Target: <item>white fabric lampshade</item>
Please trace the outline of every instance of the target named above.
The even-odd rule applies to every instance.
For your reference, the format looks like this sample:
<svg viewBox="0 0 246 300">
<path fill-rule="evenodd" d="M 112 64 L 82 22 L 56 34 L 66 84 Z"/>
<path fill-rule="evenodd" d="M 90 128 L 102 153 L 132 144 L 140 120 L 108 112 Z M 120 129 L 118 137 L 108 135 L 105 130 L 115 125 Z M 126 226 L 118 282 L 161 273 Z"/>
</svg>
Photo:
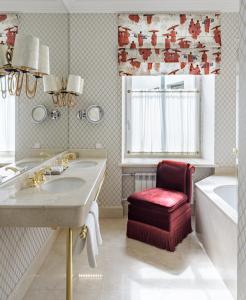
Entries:
<svg viewBox="0 0 246 300">
<path fill-rule="evenodd" d="M 49 75 L 50 73 L 49 53 L 49 47 L 45 45 L 40 45 L 39 50 L 39 57 L 38 70 L 32 73 L 42 76 L 45 75 Z"/>
<path fill-rule="evenodd" d="M 45 75 L 43 78 L 43 80 L 44 92 L 51 93 L 55 93 L 59 91 L 58 80 L 56 76 L 52 75 Z"/>
<path fill-rule="evenodd" d="M 6 55 L 8 49 L 7 45 L 4 45 L 0 44 L 0 68 L 1 68 L 6 65 L 8 64 L 7 58 Z"/>
<path fill-rule="evenodd" d="M 69 75 L 67 83 L 67 86 L 66 91 L 70 93 L 78 94 L 82 94 L 83 92 L 83 84 L 84 82 L 80 75 Z"/>
<path fill-rule="evenodd" d="M 83 94 L 84 83 L 84 79 L 81 78 L 81 80 L 80 93 L 78 94 Z"/>
<path fill-rule="evenodd" d="M 39 40 L 38 38 L 31 35 L 16 34 L 14 49 L 13 53 L 12 66 L 23 70 L 36 70 L 38 69 L 39 57 Z"/>
</svg>

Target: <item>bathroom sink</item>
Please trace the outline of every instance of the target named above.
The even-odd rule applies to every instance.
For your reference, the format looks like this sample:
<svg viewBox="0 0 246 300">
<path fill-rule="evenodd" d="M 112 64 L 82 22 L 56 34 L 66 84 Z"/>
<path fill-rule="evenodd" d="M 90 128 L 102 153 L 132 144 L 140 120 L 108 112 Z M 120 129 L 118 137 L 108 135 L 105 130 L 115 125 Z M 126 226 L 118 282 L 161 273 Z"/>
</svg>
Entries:
<svg viewBox="0 0 246 300">
<path fill-rule="evenodd" d="M 30 169 L 36 167 L 39 163 L 40 165 L 40 161 L 36 161 L 38 160 L 34 161 L 25 161 L 17 163 L 16 162 L 16 167 L 20 168 L 23 169 L 21 168 Z"/>
<path fill-rule="evenodd" d="M 71 192 L 80 188 L 84 185 L 85 181 L 83 179 L 75 177 L 62 177 L 64 178 L 60 178 L 49 181 L 41 185 L 40 189 L 51 193 L 64 193 Z"/>
<path fill-rule="evenodd" d="M 95 167 L 97 164 L 97 162 L 93 161 L 75 161 L 77 162 L 72 162 L 71 165 L 71 167 L 82 168 L 86 168 Z"/>
</svg>

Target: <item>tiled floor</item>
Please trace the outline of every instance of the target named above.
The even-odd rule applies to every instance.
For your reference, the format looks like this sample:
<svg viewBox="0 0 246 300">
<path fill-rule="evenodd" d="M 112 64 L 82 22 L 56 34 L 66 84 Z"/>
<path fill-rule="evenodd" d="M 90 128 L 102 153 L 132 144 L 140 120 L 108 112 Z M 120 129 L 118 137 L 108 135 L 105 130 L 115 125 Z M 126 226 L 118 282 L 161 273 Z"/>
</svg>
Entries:
<svg viewBox="0 0 246 300">
<path fill-rule="evenodd" d="M 199 245 L 194 235 L 190 235 L 183 243 L 179 245 L 176 252 L 172 253 L 155 248 L 133 240 L 125 238 L 125 220 L 102 220 L 101 223 L 104 243 L 100 250 L 100 255 L 98 258 L 98 267 L 95 269 L 89 269 L 85 252 L 74 258 L 74 300 L 186 300 L 233 300 L 210 261 Z M 53 248 L 31 286 L 24 300 L 65 300 L 65 232 L 62 232 L 58 238 Z"/>
</svg>

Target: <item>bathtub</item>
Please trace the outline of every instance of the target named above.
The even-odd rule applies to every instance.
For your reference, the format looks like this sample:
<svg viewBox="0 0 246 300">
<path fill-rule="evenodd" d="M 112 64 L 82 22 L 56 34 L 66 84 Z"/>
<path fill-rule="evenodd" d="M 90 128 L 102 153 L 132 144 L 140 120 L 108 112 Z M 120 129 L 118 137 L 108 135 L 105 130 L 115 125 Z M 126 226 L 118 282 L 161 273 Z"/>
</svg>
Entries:
<svg viewBox="0 0 246 300">
<path fill-rule="evenodd" d="M 196 235 L 227 286 L 231 293 L 234 299 L 237 299 L 237 221 L 238 217 L 237 208 L 238 199 L 237 194 L 237 182 L 236 177 L 219 175 L 215 175 L 206 178 L 195 184 L 195 223 Z"/>
</svg>

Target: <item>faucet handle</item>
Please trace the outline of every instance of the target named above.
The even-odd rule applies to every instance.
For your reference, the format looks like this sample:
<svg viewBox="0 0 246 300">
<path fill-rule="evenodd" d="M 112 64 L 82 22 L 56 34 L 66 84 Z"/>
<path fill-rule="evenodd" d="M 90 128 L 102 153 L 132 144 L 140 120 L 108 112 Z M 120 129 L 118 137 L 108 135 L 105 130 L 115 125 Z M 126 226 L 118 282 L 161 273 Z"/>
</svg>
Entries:
<svg viewBox="0 0 246 300">
<path fill-rule="evenodd" d="M 68 161 L 72 160 L 76 160 L 77 158 L 77 157 L 76 153 L 71 152 L 66 154 L 62 157 L 64 158 L 70 160 Z"/>
<path fill-rule="evenodd" d="M 41 171 L 45 174 L 43 175 L 47 175 L 51 174 L 52 170 L 52 167 L 50 166 L 46 166 L 39 171 Z"/>
<path fill-rule="evenodd" d="M 41 169 L 37 172 L 35 172 L 34 177 L 36 182 L 36 186 L 37 185 L 44 183 L 46 179 L 45 176 L 45 170 L 43 169 Z"/>
</svg>

